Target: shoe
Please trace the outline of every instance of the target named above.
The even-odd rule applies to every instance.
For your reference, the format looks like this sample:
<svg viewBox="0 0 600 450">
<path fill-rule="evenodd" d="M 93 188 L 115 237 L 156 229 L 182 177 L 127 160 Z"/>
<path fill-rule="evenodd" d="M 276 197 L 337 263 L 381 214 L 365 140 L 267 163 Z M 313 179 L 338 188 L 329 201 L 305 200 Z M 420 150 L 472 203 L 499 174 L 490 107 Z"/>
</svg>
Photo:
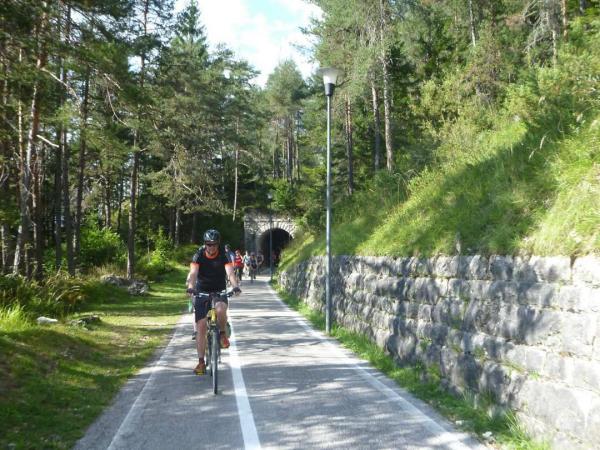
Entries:
<svg viewBox="0 0 600 450">
<path fill-rule="evenodd" d="M 192 340 L 195 340 L 197 335 L 197 333 L 195 330 L 192 334 Z"/>
<path fill-rule="evenodd" d="M 228 338 L 225 332 L 220 332 L 220 342 L 221 348 L 222 348 L 226 349 L 230 347 L 230 343 Z"/>
<path fill-rule="evenodd" d="M 194 370 L 194 373 L 198 375 L 204 375 L 206 372 L 206 365 L 204 361 L 205 360 L 200 360 L 198 364 Z"/>
</svg>

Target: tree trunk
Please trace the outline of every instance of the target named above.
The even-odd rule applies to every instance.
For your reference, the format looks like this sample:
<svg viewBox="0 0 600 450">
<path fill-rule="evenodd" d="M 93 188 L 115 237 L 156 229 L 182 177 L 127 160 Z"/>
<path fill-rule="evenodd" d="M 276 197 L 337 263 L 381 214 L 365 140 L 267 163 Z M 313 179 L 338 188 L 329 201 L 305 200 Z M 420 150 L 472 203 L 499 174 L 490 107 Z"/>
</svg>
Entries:
<svg viewBox="0 0 600 450">
<path fill-rule="evenodd" d="M 476 27 L 474 14 L 473 9 L 473 0 L 468 0 L 469 17 L 469 21 L 471 38 L 471 43 L 473 48 L 477 47 L 476 46 Z"/>
<path fill-rule="evenodd" d="M 181 223 L 181 211 L 179 203 L 178 203 L 175 208 L 175 231 L 174 240 L 173 238 L 174 245 L 178 247 L 180 243 Z"/>
<path fill-rule="evenodd" d="M 15 262 L 13 270 L 18 274 L 20 261 L 23 250 L 27 256 L 30 252 L 30 228 L 32 223 L 30 205 L 32 194 L 31 190 L 32 186 L 32 166 L 39 129 L 40 118 L 39 97 L 39 82 L 37 79 L 33 84 L 30 114 L 30 120 L 25 153 L 21 158 L 20 195 L 20 221 L 18 239 L 18 249 L 15 254 Z M 41 17 L 36 33 L 37 44 L 38 48 L 37 52 L 36 73 L 39 74 L 46 64 L 47 56 L 46 49 L 43 43 L 43 35 L 45 31 L 48 17 L 45 11 Z M 26 260 L 26 272 L 29 278 L 31 269 L 31 265 Z M 19 119 L 22 128 L 22 111 Z M 46 2 L 43 2 L 44 7 Z"/>
<path fill-rule="evenodd" d="M 379 102 L 378 93 L 376 87 L 375 82 L 372 78 L 371 83 L 373 109 L 374 137 L 374 144 L 373 163 L 375 171 L 380 170 L 381 158 L 381 122 L 379 106 Z"/>
<path fill-rule="evenodd" d="M 132 280 L 135 272 L 135 242 L 136 220 L 136 203 L 137 191 L 136 193 L 139 162 L 139 151 L 135 148 L 137 144 L 137 135 L 134 141 L 133 161 L 131 174 L 130 199 L 130 203 L 128 227 L 128 248 L 127 271 L 127 278 Z"/>
<path fill-rule="evenodd" d="M 277 156 L 277 150 L 279 146 L 279 124 L 277 120 L 276 123 L 276 130 L 275 141 L 273 149 L 272 157 L 273 171 L 273 179 L 274 179 L 278 178 L 279 174 Z"/>
<path fill-rule="evenodd" d="M 75 253 L 78 265 L 80 265 L 81 257 L 81 231 L 83 216 L 82 207 L 84 184 L 84 177 L 87 147 L 87 130 L 88 110 L 89 94 L 90 72 L 88 67 L 84 84 L 83 93 L 83 98 L 81 116 L 82 122 L 80 134 L 80 147 L 79 152 L 78 175 L 76 202 L 75 238 Z"/>
<path fill-rule="evenodd" d="M 20 220 L 17 235 L 13 264 L 13 273 L 16 275 L 20 273 L 20 268 L 26 255 L 25 247 L 29 241 L 29 233 L 30 219 L 29 221 L 28 198 L 29 192 L 27 187 L 29 172 L 26 163 L 25 145 L 23 135 L 24 130 L 23 105 L 19 98 L 17 109 L 18 142 L 19 156 L 19 179 L 18 183 Z M 19 62 L 22 62 L 22 50 L 19 50 Z"/>
<path fill-rule="evenodd" d="M 65 230 L 65 236 L 67 263 L 67 268 L 68 272 L 71 276 L 75 275 L 75 267 L 73 241 L 73 230 L 71 213 L 70 200 L 69 164 L 70 158 L 70 147 L 68 141 L 68 136 L 66 127 L 63 126 L 61 133 L 61 145 L 63 149 L 62 164 L 62 172 L 63 177 L 62 181 L 63 193 L 63 210 Z"/>
<path fill-rule="evenodd" d="M 352 195 L 354 190 L 353 173 L 353 132 L 352 117 L 351 102 L 349 94 L 346 94 L 345 122 L 346 140 L 347 163 L 348 171 L 348 194 Z"/>
<path fill-rule="evenodd" d="M 122 204 L 124 196 L 124 181 L 125 177 L 122 169 L 120 172 L 119 188 L 118 197 L 117 224 L 117 233 L 120 234 L 121 230 L 122 207 Z"/>
<path fill-rule="evenodd" d="M 56 163 L 54 178 L 54 233 L 55 259 L 56 269 L 60 271 L 62 264 L 62 200 L 61 202 L 62 194 L 62 145 L 59 145 L 55 150 L 55 165 Z M 57 134 L 57 139 L 59 143 L 61 142 L 60 135 L 60 131 Z"/>
<path fill-rule="evenodd" d="M 238 194 L 238 174 L 239 152 L 239 148 L 237 144 L 234 153 L 234 194 L 233 209 L 233 213 L 232 220 L 235 221 L 236 217 L 237 204 Z"/>
<path fill-rule="evenodd" d="M 2 125 L 3 129 L 2 148 L 2 158 L 7 163 L 0 168 L 0 196 L 5 199 L 10 198 L 10 180 L 12 171 L 9 162 L 11 159 L 11 148 L 8 131 L 4 127 L 9 121 L 7 114 L 9 95 L 9 89 L 8 78 L 9 68 L 3 56 L 0 56 L 2 59 L 3 78 L 4 80 L 2 88 Z M 7 221 L 3 219 L 0 222 L 0 237 L 1 259 L 0 274 L 8 273 L 9 268 L 10 242 L 10 230 Z M 4 54 L 3 50 L 0 54 Z"/>
<path fill-rule="evenodd" d="M 42 187 L 44 178 L 43 168 L 45 167 L 45 153 L 43 144 L 36 147 L 33 177 L 33 186 L 32 207 L 33 215 L 34 247 L 35 263 L 34 277 L 39 280 L 42 280 L 44 275 L 43 269 L 44 245 L 44 228 L 43 224 L 44 220 L 44 206 L 43 191 Z"/>
<path fill-rule="evenodd" d="M 581 15 L 585 14 L 585 10 L 587 9 L 587 1 L 585 0 L 579 0 L 579 12 Z"/>
<path fill-rule="evenodd" d="M 293 181 L 292 177 L 293 173 L 293 136 L 292 121 L 290 117 L 286 117 L 285 122 L 285 126 L 287 139 L 286 140 L 286 148 L 287 152 L 286 157 L 287 162 L 286 169 L 286 175 L 288 182 L 292 183 Z"/>
<path fill-rule="evenodd" d="M 9 269 L 10 247 L 10 231 L 8 226 L 4 221 L 0 226 L 1 253 L 2 261 L 2 266 L 0 274 L 4 274 L 8 273 Z"/>
<path fill-rule="evenodd" d="M 568 17 L 567 4 L 567 0 L 561 0 L 561 14 L 563 33 L 563 38 L 567 40 L 568 34 Z"/>
<path fill-rule="evenodd" d="M 198 234 L 197 230 L 198 226 L 198 213 L 194 211 L 192 218 L 192 228 L 190 238 L 190 243 L 194 244 L 198 243 Z"/>
<path fill-rule="evenodd" d="M 393 171 L 394 160 L 392 136 L 391 123 L 391 97 L 389 77 L 389 64 L 387 52 L 387 47 L 385 43 L 386 20 L 386 14 L 384 6 L 384 0 L 380 0 L 380 12 L 381 16 L 380 31 L 380 36 L 381 50 L 380 61 L 382 66 L 383 80 L 383 92 L 384 114 L 385 141 L 386 149 L 386 167 L 389 172 Z"/>
<path fill-rule="evenodd" d="M 139 142 L 139 128 L 134 131 L 133 156 L 133 162 L 131 175 L 130 198 L 128 241 L 127 278 L 132 280 L 135 272 L 135 243 L 136 221 L 136 205 L 138 178 L 138 172 L 140 160 L 140 153 L 138 148 Z M 148 33 L 148 17 L 150 5 L 148 0 L 144 0 L 144 6 L 142 23 L 143 29 L 143 37 L 147 37 Z M 145 71 L 145 53 L 140 54 L 140 89 L 144 91 Z"/>
</svg>

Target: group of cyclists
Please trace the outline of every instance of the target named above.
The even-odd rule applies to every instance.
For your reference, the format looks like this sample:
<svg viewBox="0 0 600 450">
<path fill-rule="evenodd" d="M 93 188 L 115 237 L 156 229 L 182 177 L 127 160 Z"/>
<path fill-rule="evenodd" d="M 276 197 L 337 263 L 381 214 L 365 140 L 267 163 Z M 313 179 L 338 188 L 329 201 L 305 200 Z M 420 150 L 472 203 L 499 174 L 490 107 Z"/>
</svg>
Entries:
<svg viewBox="0 0 600 450">
<path fill-rule="evenodd" d="M 198 249 L 193 256 L 186 282 L 187 286 L 187 293 L 193 298 L 194 320 L 194 333 L 192 338 L 196 340 L 198 363 L 194 371 L 198 375 L 206 374 L 205 352 L 206 348 L 207 316 L 209 310 L 214 307 L 220 332 L 220 343 L 222 348 L 228 348 L 230 344 L 227 334 L 227 318 L 228 298 L 220 294 L 229 284 L 235 296 L 241 293 L 240 285 L 245 268 L 251 282 L 255 279 L 257 273 L 264 261 L 263 253 L 246 252 L 243 257 L 239 249 L 233 252 L 228 244 L 221 248 L 221 236 L 217 230 L 209 229 L 203 235 L 204 245 Z M 199 293 L 210 294 L 209 296 L 198 296 Z"/>
<path fill-rule="evenodd" d="M 257 274 L 260 270 L 264 261 L 264 257 L 261 252 L 256 253 L 246 251 L 243 257 L 240 250 L 236 250 L 235 252 L 231 251 L 229 244 L 226 244 L 224 248 L 230 260 L 233 261 L 235 273 L 239 281 L 243 280 L 242 279 L 245 272 L 251 280 L 255 279 Z"/>
</svg>

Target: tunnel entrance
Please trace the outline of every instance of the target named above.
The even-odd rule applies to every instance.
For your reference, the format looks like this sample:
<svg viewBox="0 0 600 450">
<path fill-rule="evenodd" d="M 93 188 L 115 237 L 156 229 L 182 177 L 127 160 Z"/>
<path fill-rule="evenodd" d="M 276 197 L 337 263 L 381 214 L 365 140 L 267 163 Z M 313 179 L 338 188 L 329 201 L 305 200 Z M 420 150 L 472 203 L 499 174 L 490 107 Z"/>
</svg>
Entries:
<svg viewBox="0 0 600 450">
<path fill-rule="evenodd" d="M 274 228 L 272 231 L 272 246 L 274 259 L 273 262 L 275 268 L 278 265 L 282 251 L 288 244 L 292 238 L 288 232 L 279 228 Z M 264 260 L 263 267 L 267 268 L 270 267 L 271 256 L 270 251 L 270 242 L 271 230 L 264 231 L 259 238 L 258 247 L 263 254 L 265 259 Z"/>
</svg>

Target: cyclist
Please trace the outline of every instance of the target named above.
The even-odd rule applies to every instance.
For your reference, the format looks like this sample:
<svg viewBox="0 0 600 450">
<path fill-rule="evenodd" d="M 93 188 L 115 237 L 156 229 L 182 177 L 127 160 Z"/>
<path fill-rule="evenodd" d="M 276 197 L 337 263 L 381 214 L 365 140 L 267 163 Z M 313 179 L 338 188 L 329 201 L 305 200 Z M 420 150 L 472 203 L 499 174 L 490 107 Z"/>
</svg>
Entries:
<svg viewBox="0 0 600 450">
<path fill-rule="evenodd" d="M 230 246 L 229 244 L 225 244 L 224 249 L 225 249 L 225 253 L 227 256 L 230 262 L 234 262 L 235 256 L 234 252 L 232 251 Z"/>
<path fill-rule="evenodd" d="M 239 249 L 235 251 L 234 264 L 234 266 L 235 272 L 239 281 L 241 282 L 242 278 L 244 265 L 242 256 L 240 251 Z"/>
<path fill-rule="evenodd" d="M 254 252 L 251 252 L 248 263 L 248 268 L 249 276 L 252 282 L 256 277 L 256 276 L 258 265 L 256 257 Z"/>
<path fill-rule="evenodd" d="M 237 279 L 234 273 L 232 264 L 223 250 L 219 248 L 220 240 L 220 234 L 217 230 L 209 229 L 204 234 L 204 246 L 200 247 L 193 256 L 187 280 L 188 292 L 192 290 L 205 293 L 219 293 L 226 288 L 225 275 L 227 275 L 236 295 L 241 293 Z M 194 297 L 195 320 L 198 332 L 196 342 L 199 363 L 193 371 L 200 375 L 206 373 L 206 365 L 204 359 L 206 347 L 207 322 L 206 317 L 211 305 L 211 298 L 199 297 Z M 229 342 L 226 333 L 228 299 L 220 297 L 215 306 L 220 333 L 220 340 L 222 348 L 229 348 Z"/>
<path fill-rule="evenodd" d="M 258 267 L 257 273 L 262 271 L 262 266 L 264 262 L 264 258 L 263 253 L 259 251 L 256 258 Z"/>
</svg>

